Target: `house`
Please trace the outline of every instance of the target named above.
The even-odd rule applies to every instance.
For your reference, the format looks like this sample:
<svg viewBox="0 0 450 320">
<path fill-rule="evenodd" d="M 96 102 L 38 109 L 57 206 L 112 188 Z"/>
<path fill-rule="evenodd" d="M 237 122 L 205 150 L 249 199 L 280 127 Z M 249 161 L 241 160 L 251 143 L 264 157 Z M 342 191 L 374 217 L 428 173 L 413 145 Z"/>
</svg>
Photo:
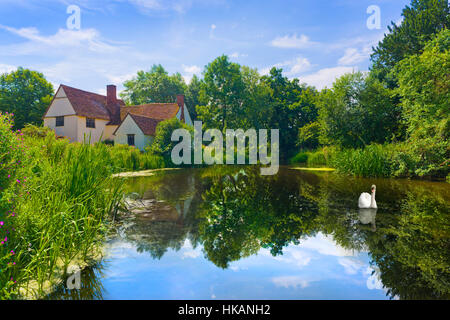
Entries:
<svg viewBox="0 0 450 320">
<path fill-rule="evenodd" d="M 57 135 L 66 137 L 73 142 L 82 142 L 89 141 L 93 143 L 106 140 L 112 140 L 117 144 L 126 144 L 135 146 L 141 150 L 152 141 L 156 131 L 156 127 L 159 122 L 176 117 L 187 124 L 192 126 L 192 121 L 185 103 L 183 95 L 177 95 L 177 103 L 156 103 L 134 106 L 126 106 L 122 100 L 117 99 L 116 86 L 108 84 L 106 96 L 85 91 L 64 85 L 60 85 L 49 107 L 43 117 L 45 126 L 54 130 Z"/>
</svg>

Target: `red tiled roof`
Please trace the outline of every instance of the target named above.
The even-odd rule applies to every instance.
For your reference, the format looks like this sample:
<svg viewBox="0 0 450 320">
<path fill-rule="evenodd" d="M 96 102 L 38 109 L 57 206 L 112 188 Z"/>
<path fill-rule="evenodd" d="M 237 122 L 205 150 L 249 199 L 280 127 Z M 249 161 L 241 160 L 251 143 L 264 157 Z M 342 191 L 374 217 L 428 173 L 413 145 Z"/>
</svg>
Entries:
<svg viewBox="0 0 450 320">
<path fill-rule="evenodd" d="M 150 135 L 154 136 L 156 133 L 156 128 L 159 122 L 163 121 L 165 119 L 156 119 L 138 115 L 129 113 L 130 116 L 145 135 Z M 120 126 L 115 130 L 114 134 L 116 133 Z"/>
<path fill-rule="evenodd" d="M 138 115 L 155 119 L 162 120 L 166 120 L 175 117 L 178 112 L 180 107 L 175 103 L 153 103 L 149 104 L 135 106 L 127 106 L 121 107 L 120 113 L 122 122 L 128 113 L 135 115 Z"/>
<path fill-rule="evenodd" d="M 74 109 L 76 115 L 99 119 L 109 120 L 111 124 L 120 124 L 120 108 L 125 105 L 123 101 L 118 99 L 116 105 L 107 105 L 107 97 L 102 95 L 89 92 L 63 85 L 59 86 L 62 88 Z"/>
</svg>

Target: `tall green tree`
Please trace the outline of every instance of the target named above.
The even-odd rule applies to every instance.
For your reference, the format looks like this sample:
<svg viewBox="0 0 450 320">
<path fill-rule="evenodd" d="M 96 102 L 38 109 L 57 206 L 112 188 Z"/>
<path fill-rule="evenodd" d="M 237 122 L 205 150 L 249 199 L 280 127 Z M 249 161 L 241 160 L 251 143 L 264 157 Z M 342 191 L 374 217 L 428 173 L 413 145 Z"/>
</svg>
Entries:
<svg viewBox="0 0 450 320">
<path fill-rule="evenodd" d="M 316 120 L 317 116 L 316 100 L 317 92 L 314 88 L 304 86 L 300 84 L 298 79 L 290 80 L 282 74 L 282 69 L 272 68 L 269 74 L 262 77 L 262 81 L 271 89 L 270 98 L 270 111 L 265 114 L 268 120 L 268 127 L 272 129 L 280 129 L 280 156 L 282 162 L 286 162 L 289 157 L 296 151 L 296 145 L 298 133 L 298 129 Z"/>
<path fill-rule="evenodd" d="M 419 175 L 430 174 L 446 176 L 449 172 L 450 146 L 450 44 L 450 30 L 444 30 L 425 46 L 424 54 L 411 56 L 398 63 L 397 74 L 399 81 L 399 92 L 402 99 L 403 116 L 407 129 L 409 154 L 411 158 L 410 170 Z"/>
<path fill-rule="evenodd" d="M 321 92 L 318 102 L 319 110 L 319 120 L 321 128 L 321 136 L 320 141 L 324 144 L 336 144 L 345 147 L 362 147 L 373 142 L 382 143 L 389 141 L 397 131 L 398 121 L 400 113 L 396 105 L 391 103 L 391 99 L 392 92 L 376 79 L 372 77 L 368 77 L 359 71 L 355 73 L 347 74 L 336 80 L 331 89 L 326 89 Z"/>
<path fill-rule="evenodd" d="M 120 94 L 127 104 L 135 105 L 151 103 L 172 103 L 176 101 L 176 94 L 184 94 L 186 90 L 186 85 L 183 78 L 180 73 L 169 75 L 162 65 L 153 65 L 149 72 L 138 71 L 137 76 L 130 80 L 124 82 L 125 90 Z"/>
<path fill-rule="evenodd" d="M 200 104 L 199 99 L 200 91 L 203 83 L 201 79 L 195 75 L 193 75 L 193 76 L 187 87 L 185 94 L 186 98 L 186 104 L 192 119 L 196 119 L 197 118 L 196 107 Z"/>
<path fill-rule="evenodd" d="M 20 67 L 15 71 L 0 75 L 0 111 L 14 113 L 14 127 L 17 129 L 23 128 L 28 123 L 38 125 L 42 123 L 42 118 L 51 101 L 54 92 L 52 84 L 46 80 L 42 73 Z"/>
<path fill-rule="evenodd" d="M 223 131 L 227 128 L 233 128 L 237 120 L 242 114 L 244 83 L 242 77 L 240 65 L 229 61 L 229 59 L 226 55 L 222 55 L 207 65 L 204 74 L 204 84 L 200 92 L 200 100 L 202 105 L 197 108 L 198 118 L 202 120 L 205 126 L 211 128 L 218 128 Z"/>
<path fill-rule="evenodd" d="M 448 0 L 412 0 L 411 5 L 405 7 L 402 13 L 403 19 L 402 23 L 398 26 L 394 23 L 388 27 L 389 32 L 378 45 L 375 49 L 371 57 L 373 64 L 372 70 L 376 73 L 380 80 L 386 80 L 391 87 L 396 87 L 396 81 L 394 75 L 390 73 L 398 62 L 410 55 L 422 53 L 425 43 L 433 38 L 435 34 L 442 30 L 450 27 L 450 14 Z"/>
</svg>

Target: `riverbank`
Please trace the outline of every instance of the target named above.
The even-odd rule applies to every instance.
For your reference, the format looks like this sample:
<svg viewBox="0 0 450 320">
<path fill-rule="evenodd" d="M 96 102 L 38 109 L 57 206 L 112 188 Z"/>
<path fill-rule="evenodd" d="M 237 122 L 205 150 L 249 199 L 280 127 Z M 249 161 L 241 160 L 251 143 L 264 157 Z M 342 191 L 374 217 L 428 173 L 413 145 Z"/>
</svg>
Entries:
<svg viewBox="0 0 450 320">
<path fill-rule="evenodd" d="M 334 146 L 328 147 L 323 147 L 313 151 L 301 151 L 289 160 L 291 165 L 303 165 L 307 167 L 327 167 L 335 169 L 337 173 L 345 174 L 360 177 L 408 178 L 433 180 L 450 182 L 450 160 L 443 155 L 432 155 L 425 150 L 421 153 L 413 152 L 410 146 L 405 143 L 398 143 L 394 144 L 373 144 L 361 149 L 342 149 Z"/>
</svg>

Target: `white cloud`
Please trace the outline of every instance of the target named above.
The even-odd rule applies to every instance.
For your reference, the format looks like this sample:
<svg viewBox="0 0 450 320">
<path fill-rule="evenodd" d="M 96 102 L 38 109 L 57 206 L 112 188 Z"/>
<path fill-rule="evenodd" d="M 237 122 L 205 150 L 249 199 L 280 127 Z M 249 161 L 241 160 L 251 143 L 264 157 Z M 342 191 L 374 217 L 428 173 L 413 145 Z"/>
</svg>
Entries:
<svg viewBox="0 0 450 320">
<path fill-rule="evenodd" d="M 371 51 L 369 46 L 362 49 L 352 48 L 350 48 L 346 49 L 344 56 L 341 57 L 338 62 L 339 65 L 343 65 L 347 66 L 350 65 L 354 65 L 369 59 Z"/>
<path fill-rule="evenodd" d="M 276 277 L 272 278 L 272 282 L 278 287 L 282 287 L 286 288 L 293 287 L 294 289 L 298 287 L 302 288 L 306 288 L 310 285 L 310 281 L 304 279 L 298 276 L 279 276 L 281 277 Z"/>
<path fill-rule="evenodd" d="M 191 243 L 187 238 L 182 248 L 182 259 L 188 258 L 192 258 L 193 259 L 197 258 L 201 255 L 201 251 L 200 248 L 198 248 L 194 249 Z"/>
<path fill-rule="evenodd" d="M 7 73 L 9 73 L 17 69 L 17 67 L 10 65 L 4 64 L 0 64 L 0 74 Z"/>
<path fill-rule="evenodd" d="M 195 65 L 190 66 L 184 65 L 182 65 L 183 71 L 190 74 L 199 74 L 201 72 L 201 68 L 199 66 Z"/>
<path fill-rule="evenodd" d="M 320 90 L 326 87 L 330 88 L 335 80 L 344 74 L 359 70 L 355 67 L 339 66 L 338 67 L 326 68 L 320 70 L 312 74 L 306 75 L 300 77 L 300 82 L 305 83 L 309 85 L 314 86 L 319 90 Z"/>
<path fill-rule="evenodd" d="M 367 267 L 365 274 L 369 276 L 366 282 L 367 288 L 370 290 L 384 290 L 384 287 L 379 276 L 379 272 L 377 268 Z"/>
<path fill-rule="evenodd" d="M 104 53 L 109 53 L 117 51 L 117 47 L 113 46 L 102 40 L 99 32 L 95 29 L 69 30 L 60 28 L 56 34 L 48 36 L 44 36 L 34 27 L 18 29 L 6 26 L 0 25 L 0 28 L 8 31 L 12 33 L 28 40 L 33 44 L 32 46 L 26 45 L 15 47 L 24 49 L 16 53 L 24 53 L 22 54 L 32 53 L 38 51 L 44 51 L 48 53 L 54 53 L 53 50 L 58 50 L 59 52 L 76 47 L 82 47 L 93 52 Z"/>
<path fill-rule="evenodd" d="M 307 239 L 300 243 L 300 247 L 310 249 L 318 252 L 323 255 L 339 256 L 343 257 L 348 256 L 355 256 L 356 252 L 343 248 L 336 244 L 334 240 L 331 237 L 323 235 L 322 233 L 318 233 L 315 237 Z"/>
<path fill-rule="evenodd" d="M 107 77 L 111 84 L 121 84 L 128 80 L 129 80 L 136 76 L 137 72 L 137 69 L 136 72 L 135 72 L 123 74 L 116 75 L 118 74 L 113 74 L 107 75 Z"/>
<path fill-rule="evenodd" d="M 282 68 L 287 76 L 295 76 L 307 71 L 311 69 L 312 65 L 308 59 L 300 56 L 294 59 L 275 64 L 273 66 L 261 69 L 261 73 L 264 75 L 268 74 L 271 68 L 274 67 L 278 68 Z"/>
<path fill-rule="evenodd" d="M 238 52 L 232 52 L 234 53 L 230 54 L 231 59 L 232 58 L 246 57 L 249 55 L 245 54 L 242 54 Z"/>
<path fill-rule="evenodd" d="M 25 40 L 24 41 L 7 45 L 0 45 L 0 57 L 5 56 L 28 56 L 33 57 L 32 61 L 42 61 L 41 57 L 50 62 L 34 62 L 23 65 L 28 68 L 41 71 L 56 87 L 61 83 L 76 86 L 86 90 L 97 90 L 107 83 L 120 84 L 133 76 L 135 71 L 140 70 L 142 65 L 148 65 L 161 60 L 161 54 L 151 53 L 141 53 L 125 44 L 112 41 L 103 38 L 99 31 L 92 29 L 72 30 L 60 29 L 53 34 L 43 35 L 37 28 L 16 28 L 0 25 L 0 29 L 5 30 Z"/>
<path fill-rule="evenodd" d="M 344 267 L 346 273 L 349 274 L 356 274 L 362 267 L 363 269 L 364 263 L 356 259 L 346 258 L 348 257 L 341 257 L 338 259 L 338 263 L 342 266 Z"/>
<path fill-rule="evenodd" d="M 305 250 L 299 247 L 288 247 L 284 249 L 283 255 L 274 257 L 275 260 L 282 262 L 285 264 L 290 264 L 298 267 L 301 268 L 306 266 L 309 265 L 312 259 L 310 255 L 307 253 L 303 251 Z"/>
<path fill-rule="evenodd" d="M 309 37 L 303 34 L 301 34 L 299 38 L 296 33 L 295 34 L 291 36 L 287 35 L 283 37 L 278 37 L 271 41 L 271 45 L 275 47 L 282 48 L 295 48 L 300 49 L 309 47 L 315 44 L 315 43 L 310 41 Z"/>
</svg>

